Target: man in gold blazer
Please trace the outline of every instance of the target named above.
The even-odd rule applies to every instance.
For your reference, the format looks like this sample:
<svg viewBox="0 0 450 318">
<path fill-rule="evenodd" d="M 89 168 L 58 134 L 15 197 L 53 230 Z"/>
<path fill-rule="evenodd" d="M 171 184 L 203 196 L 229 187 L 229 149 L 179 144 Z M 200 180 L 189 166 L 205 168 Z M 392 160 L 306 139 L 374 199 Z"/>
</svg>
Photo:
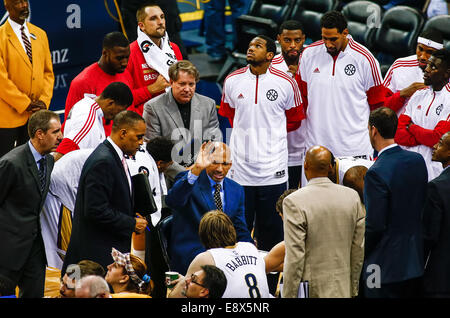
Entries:
<svg viewBox="0 0 450 318">
<path fill-rule="evenodd" d="M 353 189 L 332 183 L 327 177 L 328 173 L 331 168 L 331 154 L 328 149 L 320 146 L 314 146 L 307 151 L 304 166 L 305 174 L 309 184 L 286 197 L 283 202 L 284 220 L 284 235 L 286 247 L 283 276 L 284 282 L 282 294 L 285 298 L 297 298 L 300 282 L 309 281 L 309 297 L 341 298 L 357 296 L 359 280 L 363 262 L 364 249 L 365 212 L 357 192 Z"/>
<path fill-rule="evenodd" d="M 27 129 L 27 122 L 30 115 L 38 110 L 48 108 L 53 94 L 54 75 L 48 41 L 45 31 L 24 20 L 29 16 L 28 0 L 4 0 L 5 9 L 9 12 L 9 18 L 0 28 L 0 150 L 0 157 L 16 146 L 24 143 L 28 140 Z"/>
</svg>

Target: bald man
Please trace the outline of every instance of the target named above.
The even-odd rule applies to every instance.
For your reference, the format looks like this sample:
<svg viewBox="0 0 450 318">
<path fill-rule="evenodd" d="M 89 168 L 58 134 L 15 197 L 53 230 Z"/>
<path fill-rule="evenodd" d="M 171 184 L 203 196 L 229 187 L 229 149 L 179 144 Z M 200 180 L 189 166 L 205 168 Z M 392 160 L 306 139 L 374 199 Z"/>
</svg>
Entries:
<svg viewBox="0 0 450 318">
<path fill-rule="evenodd" d="M 203 215 L 212 210 L 221 210 L 229 216 L 236 230 L 238 241 L 253 242 L 246 225 L 244 211 L 244 191 L 243 187 L 226 176 L 232 164 L 230 150 L 227 145 L 221 142 L 209 142 L 202 145 L 195 163 L 189 171 L 182 172 L 177 175 L 173 186 L 166 197 L 166 204 L 173 210 L 173 223 L 169 251 L 171 269 L 180 273 L 186 273 L 191 262 L 197 254 L 205 251 L 198 234 L 199 224 Z"/>
<path fill-rule="evenodd" d="M 439 176 L 432 180 L 428 183 L 426 203 L 423 212 L 423 217 L 425 257 L 428 261 L 424 273 L 424 293 L 426 297 L 450 297 L 450 259 L 448 252 L 450 245 L 450 144 L 450 131 L 442 136 L 437 144 L 433 146 L 432 160 L 441 163 L 444 169 Z"/>
<path fill-rule="evenodd" d="M 284 281 L 283 290 L 283 298 L 294 298 L 298 297 L 300 282 L 309 281 L 309 297 L 314 298 L 318 297 L 333 298 L 355 297 L 358 293 L 358 283 L 363 262 L 365 219 L 364 210 L 358 193 L 353 189 L 340 185 L 335 184 L 327 177 L 331 167 L 331 152 L 323 146 L 314 146 L 307 150 L 304 165 L 304 169 L 308 184 L 286 197 L 283 202 L 284 234 L 286 249 L 283 277 Z"/>
</svg>

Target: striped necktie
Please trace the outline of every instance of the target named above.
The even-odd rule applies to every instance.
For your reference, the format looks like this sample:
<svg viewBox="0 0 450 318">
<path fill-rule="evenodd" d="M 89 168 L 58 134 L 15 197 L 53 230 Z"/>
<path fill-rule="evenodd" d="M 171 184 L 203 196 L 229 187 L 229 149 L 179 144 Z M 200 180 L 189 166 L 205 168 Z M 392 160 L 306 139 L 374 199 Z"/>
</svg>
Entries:
<svg viewBox="0 0 450 318">
<path fill-rule="evenodd" d="M 46 158 L 44 157 L 38 161 L 39 165 L 39 176 L 41 187 L 41 192 L 43 192 L 45 187 L 45 181 L 46 177 L 45 172 Z"/>
<path fill-rule="evenodd" d="M 21 29 L 21 33 L 22 39 L 26 49 L 26 52 L 28 56 L 31 63 L 32 63 L 32 49 L 31 44 L 25 32 L 24 26 L 22 26 Z"/>
<path fill-rule="evenodd" d="M 218 210 L 223 212 L 222 202 L 220 194 L 221 188 L 221 184 L 215 184 L 214 187 L 215 188 L 214 195 L 214 201 Z"/>
</svg>

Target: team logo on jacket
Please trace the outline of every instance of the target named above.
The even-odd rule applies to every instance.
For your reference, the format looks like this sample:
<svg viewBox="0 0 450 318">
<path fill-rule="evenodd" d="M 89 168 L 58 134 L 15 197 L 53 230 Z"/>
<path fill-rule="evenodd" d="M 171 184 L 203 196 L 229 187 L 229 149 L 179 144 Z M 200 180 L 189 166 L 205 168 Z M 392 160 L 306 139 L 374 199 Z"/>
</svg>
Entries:
<svg viewBox="0 0 450 318">
<path fill-rule="evenodd" d="M 143 53 L 147 53 L 152 45 L 153 44 L 149 41 L 145 41 L 141 43 L 141 48 Z"/>
<path fill-rule="evenodd" d="M 266 95 L 267 99 L 271 101 L 275 101 L 278 97 L 278 92 L 273 89 L 271 89 L 267 91 Z"/>
<path fill-rule="evenodd" d="M 439 105 L 436 109 L 436 114 L 439 116 L 443 109 L 443 104 Z"/>
<path fill-rule="evenodd" d="M 352 64 L 349 64 L 345 66 L 344 70 L 346 75 L 350 76 L 354 75 L 356 71 L 356 67 Z"/>
</svg>

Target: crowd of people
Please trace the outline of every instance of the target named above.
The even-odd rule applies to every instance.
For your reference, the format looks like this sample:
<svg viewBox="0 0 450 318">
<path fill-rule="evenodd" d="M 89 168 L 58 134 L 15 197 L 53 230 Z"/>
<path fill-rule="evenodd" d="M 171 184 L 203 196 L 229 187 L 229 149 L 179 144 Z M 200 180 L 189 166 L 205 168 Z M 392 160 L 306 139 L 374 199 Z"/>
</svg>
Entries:
<svg viewBox="0 0 450 318">
<path fill-rule="evenodd" d="M 120 31 L 105 34 L 101 58 L 74 77 L 67 95 L 63 124 L 58 115 L 48 109 L 52 95 L 54 78 L 46 32 L 26 21 L 29 14 L 28 1 L 4 0 L 10 18 L 0 28 L 1 54 L 0 133 L 0 295 L 28 298 L 44 298 L 47 266 L 60 270 L 59 298 L 301 298 L 305 297 L 350 298 L 450 297 L 450 272 L 447 265 L 450 227 L 447 215 L 450 209 L 450 52 L 443 47 L 443 36 L 434 30 L 422 32 L 418 39 L 416 54 L 396 60 L 383 78 L 376 57 L 349 34 L 345 17 L 338 10 L 325 13 L 321 20 L 322 39 L 304 48 L 306 35 L 300 21 L 284 21 L 275 40 L 262 34 L 254 37 L 248 45 L 246 66 L 230 73 L 224 81 L 221 103 L 218 112 L 214 100 L 195 91 L 201 74 L 168 36 L 165 15 L 160 6 L 152 1 L 136 8 L 136 39 L 131 43 Z M 166 248 L 159 235 L 159 224 L 171 218 L 167 239 L 168 268 L 155 261 L 158 248 Z M 228 119 L 231 126 L 224 135 L 219 126 L 218 114 Z M 224 48 L 216 43 L 212 58 L 221 61 Z M 166 284 L 165 271 L 178 272 L 178 278 Z M 277 54 L 276 40 L 282 51 Z"/>
</svg>

